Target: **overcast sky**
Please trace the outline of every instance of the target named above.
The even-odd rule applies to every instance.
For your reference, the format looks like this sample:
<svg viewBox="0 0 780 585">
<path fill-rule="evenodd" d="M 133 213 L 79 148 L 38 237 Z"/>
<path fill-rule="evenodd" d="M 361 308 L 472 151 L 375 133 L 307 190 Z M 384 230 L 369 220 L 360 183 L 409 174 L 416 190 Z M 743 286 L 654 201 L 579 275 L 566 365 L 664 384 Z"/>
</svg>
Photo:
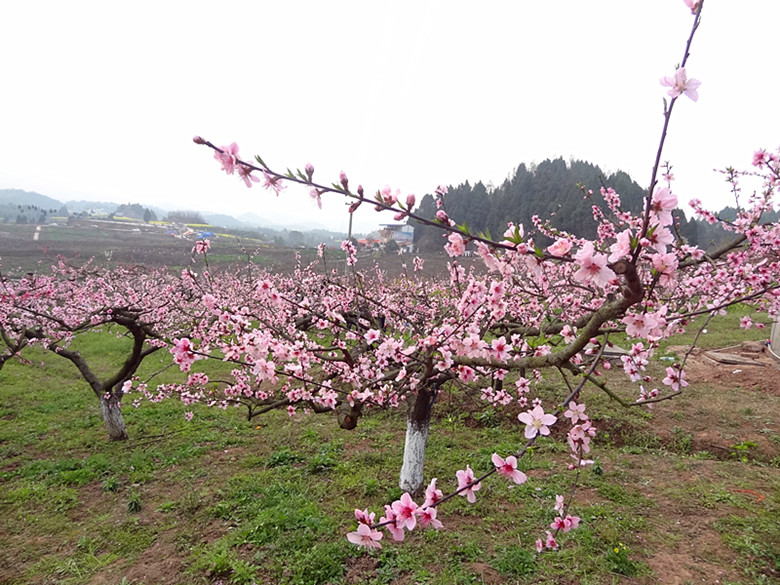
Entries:
<svg viewBox="0 0 780 585">
<path fill-rule="evenodd" d="M 421 197 L 439 185 L 481 180 L 499 185 L 517 165 L 559 156 L 588 160 L 608 171 L 623 170 L 646 187 L 661 130 L 664 89 L 658 82 L 679 64 L 693 19 L 682 0 L 448 1 L 251 1 L 237 2 L 165 1 L 4 1 L 0 16 L 0 187 L 35 191 L 63 200 L 84 198 L 236 213 L 252 211 L 272 221 L 295 219 L 316 222 L 334 230 L 347 230 L 346 205 L 336 196 L 324 197 L 322 211 L 304 194 L 275 195 L 223 174 L 207 149 L 191 142 L 196 133 L 220 145 L 236 141 L 247 159 L 258 153 L 274 168 L 315 166 L 315 179 L 333 183 L 341 170 L 372 192 L 386 184 Z M 665 158 L 672 161 L 681 203 L 697 196 L 716 209 L 730 203 L 727 187 L 712 168 L 749 165 L 754 149 L 780 144 L 776 58 L 780 2 L 773 0 L 706 0 L 701 27 L 694 40 L 687 74 L 702 81 L 697 104 L 682 97 L 675 109 Z M 393 218 L 362 208 L 355 218 L 362 231 Z"/>
</svg>

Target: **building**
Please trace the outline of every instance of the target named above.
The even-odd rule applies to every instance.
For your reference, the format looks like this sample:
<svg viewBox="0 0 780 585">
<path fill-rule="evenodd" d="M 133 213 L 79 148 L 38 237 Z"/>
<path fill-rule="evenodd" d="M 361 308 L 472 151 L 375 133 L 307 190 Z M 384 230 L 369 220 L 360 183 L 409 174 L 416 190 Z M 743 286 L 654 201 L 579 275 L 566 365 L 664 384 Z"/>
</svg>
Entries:
<svg viewBox="0 0 780 585">
<path fill-rule="evenodd" d="M 403 224 L 382 224 L 378 233 L 378 239 L 382 245 L 386 245 L 390 240 L 394 240 L 398 245 L 400 250 L 404 253 L 411 253 L 413 250 L 414 226 Z"/>
</svg>

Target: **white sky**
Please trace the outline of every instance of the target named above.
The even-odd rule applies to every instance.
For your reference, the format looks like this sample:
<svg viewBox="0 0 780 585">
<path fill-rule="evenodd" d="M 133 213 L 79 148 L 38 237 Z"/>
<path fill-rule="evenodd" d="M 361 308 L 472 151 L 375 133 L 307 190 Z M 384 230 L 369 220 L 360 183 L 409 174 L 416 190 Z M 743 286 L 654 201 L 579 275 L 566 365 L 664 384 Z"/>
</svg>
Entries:
<svg viewBox="0 0 780 585">
<path fill-rule="evenodd" d="M 278 170 L 314 164 L 316 179 L 329 184 L 344 170 L 353 186 L 361 183 L 372 192 L 386 184 L 420 196 L 439 185 L 481 180 L 498 184 L 518 165 L 561 155 L 595 162 L 606 171 L 624 170 L 646 186 L 662 124 L 662 76 L 673 74 L 693 19 L 682 0 L 430 1 L 238 1 L 27 1 L 2 3 L 0 23 L 0 187 L 36 191 L 63 200 L 81 198 L 162 205 L 239 214 L 250 210 L 273 221 L 294 219 L 317 222 L 333 230 L 347 230 L 346 206 L 337 196 L 326 196 L 322 212 L 305 194 L 275 196 L 222 173 L 208 151 L 190 140 L 196 133 L 218 144 L 237 141 L 246 159 L 257 153 Z M 702 82 L 698 104 L 682 97 L 675 109 L 665 158 L 672 160 L 681 202 L 697 196 L 716 209 L 730 203 L 728 188 L 712 168 L 749 165 L 756 147 L 775 148 L 780 140 L 776 62 L 780 2 L 775 0 L 706 0 L 702 25 L 694 41 L 687 73 Z M 356 229 L 365 231 L 393 217 L 362 208 L 356 215 Z"/>
</svg>

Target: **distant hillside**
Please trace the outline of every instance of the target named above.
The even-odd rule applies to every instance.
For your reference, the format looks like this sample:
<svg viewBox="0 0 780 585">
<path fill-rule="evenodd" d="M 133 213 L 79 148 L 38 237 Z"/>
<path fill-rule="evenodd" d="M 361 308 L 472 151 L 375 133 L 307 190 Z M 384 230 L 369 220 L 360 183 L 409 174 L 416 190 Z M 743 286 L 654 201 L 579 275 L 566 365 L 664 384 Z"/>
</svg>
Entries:
<svg viewBox="0 0 780 585">
<path fill-rule="evenodd" d="M 64 204 L 62 202 L 47 196 L 35 192 L 31 192 L 15 189 L 0 189 L 0 205 L 33 205 L 40 208 L 49 209 L 55 208 L 58 209 Z"/>
<path fill-rule="evenodd" d="M 593 220 L 592 207 L 597 204 L 604 208 L 603 199 L 597 194 L 602 184 L 613 188 L 620 194 L 623 209 L 638 213 L 646 190 L 621 171 L 608 176 L 596 165 L 582 161 L 565 161 L 562 157 L 533 165 L 520 164 L 513 174 L 498 187 L 490 190 L 481 182 L 472 185 L 467 182 L 451 188 L 445 198 L 446 210 L 450 218 L 459 224 L 466 222 L 472 233 L 489 232 L 493 238 L 500 238 L 506 229 L 508 221 L 524 224 L 526 232 L 533 229 L 532 217 L 537 214 L 542 220 L 550 219 L 552 227 L 591 239 L 595 238 L 597 223 Z M 428 251 L 441 248 L 443 242 L 440 229 L 418 224 L 415 228 L 415 242 L 421 250 Z M 434 218 L 437 210 L 433 195 L 425 195 L 416 211 L 425 218 Z M 688 222 L 682 213 L 678 213 L 681 235 L 695 243 L 695 224 Z M 586 197 L 578 185 L 583 185 L 597 193 L 591 197 Z M 550 243 L 544 236 L 538 235 L 534 239 L 537 244 L 544 246 Z"/>
</svg>

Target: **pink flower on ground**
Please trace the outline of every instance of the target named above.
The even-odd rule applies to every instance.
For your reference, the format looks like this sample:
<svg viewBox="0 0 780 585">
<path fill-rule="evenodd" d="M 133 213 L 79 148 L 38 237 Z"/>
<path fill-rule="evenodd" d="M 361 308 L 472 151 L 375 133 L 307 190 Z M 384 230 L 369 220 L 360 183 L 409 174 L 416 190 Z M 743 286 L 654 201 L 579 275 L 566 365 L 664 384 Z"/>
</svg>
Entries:
<svg viewBox="0 0 780 585">
<path fill-rule="evenodd" d="M 525 437 L 530 439 L 538 435 L 549 435 L 550 433 L 548 426 L 553 424 L 557 421 L 557 417 L 551 414 L 546 414 L 541 406 L 537 406 L 532 410 L 518 414 L 518 420 L 526 424 L 525 433 Z"/>
<path fill-rule="evenodd" d="M 355 532 L 348 533 L 347 536 L 348 540 L 359 547 L 372 548 L 382 548 L 380 543 L 377 541 L 381 540 L 383 535 L 377 530 L 373 530 L 367 524 L 361 523 Z"/>
<path fill-rule="evenodd" d="M 190 411 L 185 413 L 185 418 L 188 422 L 192 420 L 194 416 L 194 413 Z"/>
<path fill-rule="evenodd" d="M 697 89 L 701 85 L 700 81 L 692 78 L 688 80 L 685 67 L 678 68 L 672 77 L 664 77 L 660 79 L 661 85 L 672 88 L 667 93 L 671 98 L 676 98 L 684 94 L 695 102 L 698 100 L 698 93 Z"/>
<path fill-rule="evenodd" d="M 433 507 L 422 509 L 418 509 L 417 514 L 417 518 L 420 526 L 424 528 L 431 527 L 437 530 L 441 529 L 444 525 L 436 518 L 437 514 L 437 509 Z"/>
<path fill-rule="evenodd" d="M 473 484 L 475 477 L 471 468 L 467 465 L 466 470 L 457 470 L 456 475 L 458 482 L 458 490 L 464 489 L 458 493 L 460 496 L 466 496 L 469 503 L 473 503 L 477 500 L 474 492 L 482 488 L 480 483 Z"/>
<path fill-rule="evenodd" d="M 418 508 L 418 506 L 412 499 L 408 492 L 405 492 L 400 499 L 392 504 L 392 508 L 396 515 L 396 524 L 411 531 L 416 527 L 416 515 L 415 513 Z"/>
<path fill-rule="evenodd" d="M 443 498 L 443 494 L 441 490 L 437 489 L 436 486 L 437 478 L 433 478 L 430 483 L 425 492 L 425 500 L 423 506 L 425 508 L 433 507 Z"/>
<path fill-rule="evenodd" d="M 491 460 L 497 469 L 497 472 L 504 477 L 513 481 L 519 485 L 527 481 L 527 476 L 522 472 L 517 469 L 517 459 L 513 456 L 508 456 L 505 460 L 496 453 L 494 453 Z"/>
</svg>

